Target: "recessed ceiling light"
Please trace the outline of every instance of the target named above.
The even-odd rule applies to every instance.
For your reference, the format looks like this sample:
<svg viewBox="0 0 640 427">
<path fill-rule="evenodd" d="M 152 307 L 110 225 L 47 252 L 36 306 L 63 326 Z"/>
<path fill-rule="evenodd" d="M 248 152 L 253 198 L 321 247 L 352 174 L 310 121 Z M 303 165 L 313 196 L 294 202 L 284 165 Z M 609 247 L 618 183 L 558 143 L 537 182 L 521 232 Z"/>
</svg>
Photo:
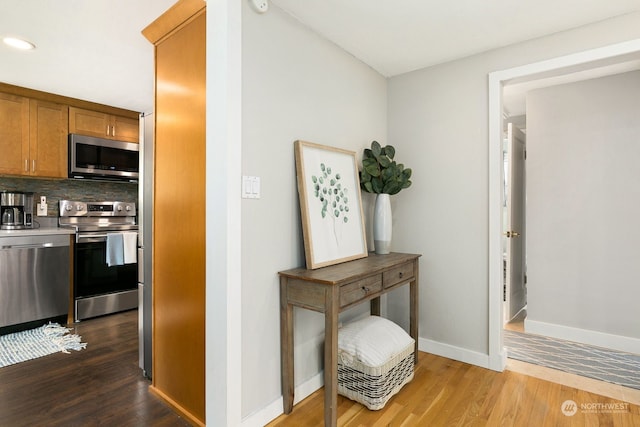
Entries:
<svg viewBox="0 0 640 427">
<path fill-rule="evenodd" d="M 26 50 L 28 50 L 35 49 L 35 45 L 32 43 L 28 41 L 21 39 L 13 37 L 4 37 L 3 42 L 8 45 L 17 49 Z"/>
</svg>

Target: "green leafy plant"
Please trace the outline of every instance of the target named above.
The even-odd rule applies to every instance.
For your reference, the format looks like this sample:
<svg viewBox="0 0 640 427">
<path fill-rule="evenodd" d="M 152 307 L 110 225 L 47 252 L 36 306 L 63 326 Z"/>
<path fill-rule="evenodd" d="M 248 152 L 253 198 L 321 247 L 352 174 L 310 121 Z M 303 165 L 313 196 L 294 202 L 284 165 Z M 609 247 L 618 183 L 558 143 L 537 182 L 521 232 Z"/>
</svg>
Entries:
<svg viewBox="0 0 640 427">
<path fill-rule="evenodd" d="M 395 161 L 395 148 L 390 145 L 383 147 L 376 141 L 373 141 L 370 148 L 365 149 L 362 162 L 362 169 L 360 172 L 360 180 L 361 188 L 366 192 L 379 194 L 382 193 L 393 195 L 398 193 L 403 189 L 410 187 L 412 183 L 410 179 L 412 174 L 412 169 L 403 167 L 404 165 Z"/>
</svg>

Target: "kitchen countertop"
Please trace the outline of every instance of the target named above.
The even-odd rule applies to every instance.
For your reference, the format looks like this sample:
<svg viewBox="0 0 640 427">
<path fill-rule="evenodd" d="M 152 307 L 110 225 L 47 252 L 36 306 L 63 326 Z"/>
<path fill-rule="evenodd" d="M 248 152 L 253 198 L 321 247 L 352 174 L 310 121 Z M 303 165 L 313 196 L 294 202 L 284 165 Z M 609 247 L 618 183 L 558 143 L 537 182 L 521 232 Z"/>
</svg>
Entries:
<svg viewBox="0 0 640 427">
<path fill-rule="evenodd" d="M 0 230 L 0 237 L 17 237 L 22 236 L 45 235 L 63 235 L 65 234 L 70 235 L 75 234 L 75 230 L 70 228 L 52 227 L 41 227 L 39 228 L 26 229 L 16 230 Z"/>
</svg>

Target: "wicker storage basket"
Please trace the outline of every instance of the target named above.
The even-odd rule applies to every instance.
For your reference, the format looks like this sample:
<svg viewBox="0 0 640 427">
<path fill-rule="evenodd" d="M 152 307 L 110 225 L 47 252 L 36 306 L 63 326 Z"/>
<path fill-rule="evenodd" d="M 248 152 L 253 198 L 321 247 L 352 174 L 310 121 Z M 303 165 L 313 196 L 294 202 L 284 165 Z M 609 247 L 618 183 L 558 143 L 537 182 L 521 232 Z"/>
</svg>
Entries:
<svg viewBox="0 0 640 427">
<path fill-rule="evenodd" d="M 339 330 L 338 349 L 338 393 L 362 404 L 372 410 L 378 410 L 384 407 L 388 400 L 394 395 L 407 383 L 413 379 L 414 369 L 414 340 L 401 328 L 390 321 L 376 316 L 369 317 L 349 324 Z"/>
</svg>

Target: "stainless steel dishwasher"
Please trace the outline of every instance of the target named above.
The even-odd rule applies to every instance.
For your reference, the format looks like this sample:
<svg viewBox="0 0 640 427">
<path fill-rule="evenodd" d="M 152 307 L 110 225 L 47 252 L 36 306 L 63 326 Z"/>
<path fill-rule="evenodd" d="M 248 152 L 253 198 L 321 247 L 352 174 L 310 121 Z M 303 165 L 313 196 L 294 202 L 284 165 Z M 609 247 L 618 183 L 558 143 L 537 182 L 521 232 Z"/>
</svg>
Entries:
<svg viewBox="0 0 640 427">
<path fill-rule="evenodd" d="M 15 325 L 63 316 L 67 314 L 70 300 L 70 235 L 16 235 L 8 237 L 0 237 L 0 328 Z"/>
</svg>

